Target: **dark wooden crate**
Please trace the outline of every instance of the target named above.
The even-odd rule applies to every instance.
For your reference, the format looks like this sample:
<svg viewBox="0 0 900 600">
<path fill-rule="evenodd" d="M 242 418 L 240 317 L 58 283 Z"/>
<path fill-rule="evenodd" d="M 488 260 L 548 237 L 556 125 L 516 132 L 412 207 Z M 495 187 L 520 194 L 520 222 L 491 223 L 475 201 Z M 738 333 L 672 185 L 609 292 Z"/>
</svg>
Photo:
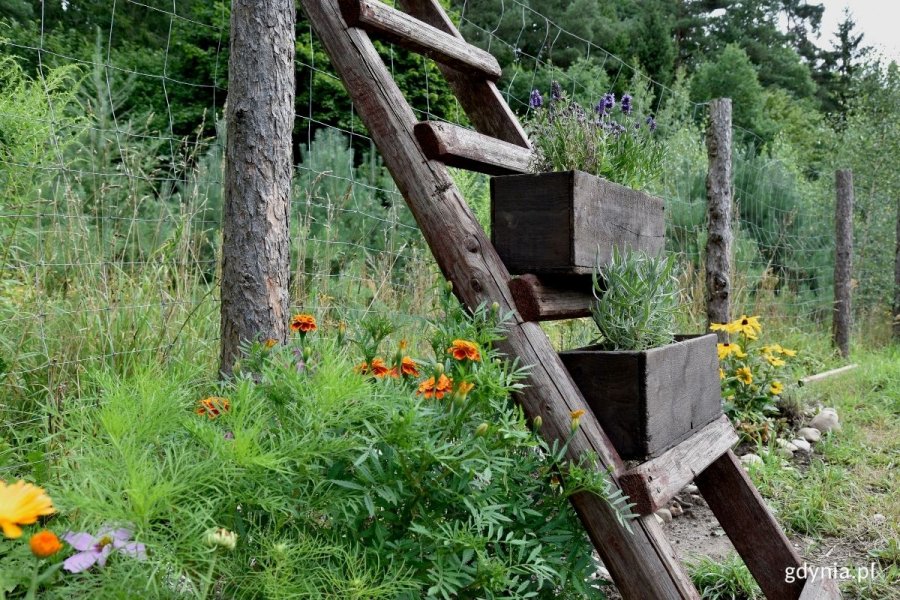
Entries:
<svg viewBox="0 0 900 600">
<path fill-rule="evenodd" d="M 563 172 L 495 177 L 491 179 L 491 199 L 492 241 L 504 263 L 512 274 L 587 274 L 592 273 L 599 255 L 601 265 L 608 262 L 613 248 L 638 250 L 657 255 L 663 248 L 665 239 L 664 202 L 658 198 L 580 171 Z"/>
<path fill-rule="evenodd" d="M 608 436 L 623 459 L 641 461 L 658 456 L 723 414 L 716 347 L 717 339 L 715 334 L 694 336 L 679 336 L 674 344 L 641 352 L 603 351 L 590 347 L 560 353 L 560 357 Z"/>
</svg>

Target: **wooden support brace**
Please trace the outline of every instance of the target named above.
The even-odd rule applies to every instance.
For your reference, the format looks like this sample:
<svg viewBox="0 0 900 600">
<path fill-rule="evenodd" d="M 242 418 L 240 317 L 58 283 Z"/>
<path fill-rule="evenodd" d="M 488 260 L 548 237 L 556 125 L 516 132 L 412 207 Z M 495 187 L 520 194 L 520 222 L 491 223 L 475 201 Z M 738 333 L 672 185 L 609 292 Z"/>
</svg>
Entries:
<svg viewBox="0 0 900 600">
<path fill-rule="evenodd" d="M 472 77 L 463 71 L 438 63 L 438 66 L 472 123 L 479 132 L 525 148 L 531 148 L 528 136 L 498 90 L 494 82 Z M 437 0 L 397 0 L 397 5 L 409 14 L 438 29 L 455 37 L 463 38 Z"/>
<path fill-rule="evenodd" d="M 675 495 L 713 462 L 722 456 L 739 440 L 727 416 L 723 415 L 687 439 L 657 457 L 627 471 L 619 480 L 624 491 L 636 505 L 635 510 L 640 514 L 650 514 L 664 507 Z"/>
<path fill-rule="evenodd" d="M 591 305 L 593 301 L 591 276 L 554 277 L 546 276 L 541 278 L 532 274 L 526 274 L 510 279 L 509 288 L 519 313 L 524 321 L 544 321 L 586 317 L 591 316 Z"/>
<path fill-rule="evenodd" d="M 449 166 L 471 170 L 492 175 L 528 173 L 533 156 L 532 152 L 519 146 L 455 125 L 434 121 L 419 122 L 415 127 L 415 135 L 428 159 L 439 160 Z"/>
<path fill-rule="evenodd" d="M 804 581 L 786 582 L 786 568 L 795 569 L 801 565 L 800 558 L 766 506 L 765 502 L 747 475 L 735 454 L 729 450 L 695 478 L 695 482 L 704 498 L 759 585 L 768 600 L 798 600 L 804 587 Z"/>
<path fill-rule="evenodd" d="M 495 57 L 489 53 L 466 42 L 460 38 L 435 28 L 408 14 L 393 8 L 377 0 L 339 0 L 343 15 L 349 26 L 364 28 L 368 32 L 400 46 L 429 57 L 440 63 L 460 70 L 473 71 L 482 76 L 491 80 L 498 80 L 501 74 L 501 69 Z"/>
<path fill-rule="evenodd" d="M 817 578 L 806 581 L 801 594 L 798 600 L 839 600 L 842 598 L 837 582 L 832 579 L 825 577 L 817 577 Z"/>
</svg>

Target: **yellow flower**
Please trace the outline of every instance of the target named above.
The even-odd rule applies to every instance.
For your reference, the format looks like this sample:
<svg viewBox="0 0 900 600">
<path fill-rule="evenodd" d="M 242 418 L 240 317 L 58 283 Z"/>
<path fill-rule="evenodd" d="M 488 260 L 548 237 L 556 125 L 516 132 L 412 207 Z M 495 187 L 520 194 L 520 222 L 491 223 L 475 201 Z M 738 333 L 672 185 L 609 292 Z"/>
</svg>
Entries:
<svg viewBox="0 0 900 600">
<path fill-rule="evenodd" d="M 757 334 L 761 332 L 762 329 L 757 316 L 748 317 L 747 315 L 741 315 L 741 317 L 729 324 L 741 333 L 750 339 L 756 339 Z"/>
<path fill-rule="evenodd" d="M 780 350 L 780 353 L 792 357 L 797 355 L 797 351 L 795 350 L 784 348 L 779 346 Z"/>
<path fill-rule="evenodd" d="M 772 366 L 777 367 L 783 366 L 787 363 L 782 359 L 778 358 L 770 354 L 765 356 L 766 359 Z"/>
<path fill-rule="evenodd" d="M 584 409 L 577 409 L 579 410 L 572 411 L 570 414 L 572 419 L 578 419 L 583 416 L 586 412 Z"/>
<path fill-rule="evenodd" d="M 724 380 L 726 378 L 726 374 L 724 370 L 725 369 L 719 368 L 719 372 L 720 380 Z"/>
<path fill-rule="evenodd" d="M 743 351 L 740 345 L 735 343 L 726 342 L 717 344 L 717 351 L 719 360 L 722 360 L 733 354 L 738 358 L 745 358 L 747 355 Z"/>
<path fill-rule="evenodd" d="M 20 525 L 29 525 L 35 523 L 39 517 L 49 515 L 55 512 L 52 501 L 42 488 L 32 485 L 21 480 L 9 486 L 4 481 L 0 481 L 0 525 L 6 538 L 17 538 L 21 536 L 22 532 Z"/>
<path fill-rule="evenodd" d="M 751 384 L 753 380 L 752 371 L 747 367 L 741 367 L 737 369 L 736 374 L 737 379 L 747 385 Z"/>
<path fill-rule="evenodd" d="M 770 385 L 770 392 L 774 395 L 780 395 L 783 391 L 783 385 L 778 381 L 773 381 Z"/>
<path fill-rule="evenodd" d="M 30 548 L 34 556 L 38 558 L 48 558 L 63 548 L 63 546 L 57 536 L 52 531 L 43 530 L 32 536 L 29 542 Z"/>
<path fill-rule="evenodd" d="M 458 384 L 457 389 L 457 395 L 463 398 L 467 396 L 470 391 L 474 388 L 475 384 L 470 382 L 463 381 Z"/>
<path fill-rule="evenodd" d="M 733 323 L 723 324 L 715 323 L 710 325 L 710 331 L 724 331 L 728 333 L 737 333 L 739 330 L 737 326 Z"/>
</svg>

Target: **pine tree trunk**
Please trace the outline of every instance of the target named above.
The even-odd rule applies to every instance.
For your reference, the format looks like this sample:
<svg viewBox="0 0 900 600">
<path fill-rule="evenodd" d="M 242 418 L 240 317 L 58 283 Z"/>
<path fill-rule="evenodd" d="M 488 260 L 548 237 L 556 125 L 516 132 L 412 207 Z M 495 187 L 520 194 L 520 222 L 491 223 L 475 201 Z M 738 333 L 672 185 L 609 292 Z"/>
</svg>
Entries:
<svg viewBox="0 0 900 600">
<path fill-rule="evenodd" d="M 231 49 L 229 65 L 229 86 L 226 111 L 227 126 L 225 190 L 223 229 L 221 299 L 221 346 L 220 369 L 223 376 L 230 375 L 242 341 L 268 338 L 283 341 L 287 338 L 289 261 L 289 207 L 292 166 L 291 143 L 294 115 L 295 6 L 293 0 L 233 0 L 231 18 Z"/>
<path fill-rule="evenodd" d="M 731 99 L 711 100 L 709 107 L 709 122 L 707 135 L 708 165 L 707 188 L 708 212 L 708 235 L 706 249 L 706 296 L 708 325 L 714 323 L 725 323 L 730 320 L 731 264 L 732 234 L 731 228 L 732 212 L 732 110 Z M 717 332 L 721 342 L 727 341 L 725 332 Z"/>
</svg>

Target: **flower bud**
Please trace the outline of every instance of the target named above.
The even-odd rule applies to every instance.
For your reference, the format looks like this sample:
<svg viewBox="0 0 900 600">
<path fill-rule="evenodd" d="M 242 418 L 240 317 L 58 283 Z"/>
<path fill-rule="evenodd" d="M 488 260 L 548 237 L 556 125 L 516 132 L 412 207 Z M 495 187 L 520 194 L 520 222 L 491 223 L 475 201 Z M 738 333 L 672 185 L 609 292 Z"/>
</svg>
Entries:
<svg viewBox="0 0 900 600">
<path fill-rule="evenodd" d="M 238 535 L 235 533 L 224 528 L 216 528 L 208 531 L 205 538 L 205 541 L 207 545 L 214 548 L 219 547 L 229 550 L 233 550 L 236 546 Z"/>
<path fill-rule="evenodd" d="M 436 374 L 440 374 L 444 372 L 444 365 L 441 363 L 436 363 L 434 369 Z"/>
<path fill-rule="evenodd" d="M 536 416 L 533 420 L 533 426 L 535 430 L 540 430 L 542 426 L 543 422 L 542 417 L 540 416 Z"/>
<path fill-rule="evenodd" d="M 483 422 L 476 428 L 475 435 L 478 437 L 483 437 L 487 432 L 489 428 L 489 423 Z"/>
<path fill-rule="evenodd" d="M 498 313 L 500 309 L 500 307 L 499 303 L 495 301 L 495 302 L 492 303 L 491 308 L 494 313 Z"/>
</svg>

